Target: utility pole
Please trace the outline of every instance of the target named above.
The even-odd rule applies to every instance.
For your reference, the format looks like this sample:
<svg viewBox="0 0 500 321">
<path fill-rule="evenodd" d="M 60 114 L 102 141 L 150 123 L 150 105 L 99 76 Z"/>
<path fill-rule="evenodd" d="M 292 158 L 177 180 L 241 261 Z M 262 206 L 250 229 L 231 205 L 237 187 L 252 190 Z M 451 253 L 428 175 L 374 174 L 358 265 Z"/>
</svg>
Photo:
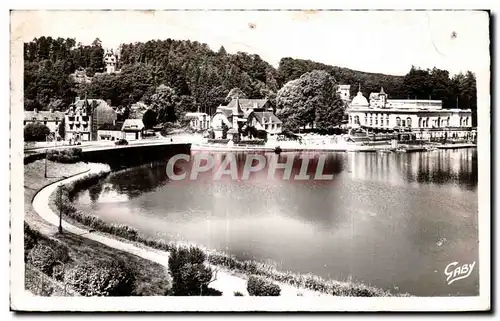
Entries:
<svg viewBox="0 0 500 321">
<path fill-rule="evenodd" d="M 61 234 L 63 233 L 62 228 L 62 210 L 63 206 L 62 201 L 62 184 L 60 184 L 59 187 L 59 207 L 60 211 L 59 220 L 59 225 L 58 230 L 59 234 Z"/>
</svg>

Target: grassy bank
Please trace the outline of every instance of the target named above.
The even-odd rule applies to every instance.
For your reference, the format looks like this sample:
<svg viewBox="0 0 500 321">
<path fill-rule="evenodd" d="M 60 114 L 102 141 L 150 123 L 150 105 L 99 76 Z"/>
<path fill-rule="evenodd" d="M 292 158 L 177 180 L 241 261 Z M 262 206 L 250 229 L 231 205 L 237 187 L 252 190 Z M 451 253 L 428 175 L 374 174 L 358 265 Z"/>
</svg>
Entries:
<svg viewBox="0 0 500 321">
<path fill-rule="evenodd" d="M 72 221 L 84 225 L 101 232 L 113 235 L 126 240 L 139 243 L 152 248 L 168 252 L 180 247 L 196 247 L 206 254 L 209 263 L 246 276 L 255 275 L 299 288 L 307 289 L 330 295 L 362 297 L 385 296 L 393 296 L 390 292 L 361 283 L 345 281 L 327 280 L 311 274 L 302 274 L 278 270 L 275 266 L 252 260 L 242 261 L 227 253 L 221 252 L 190 244 L 181 244 L 177 242 L 171 242 L 149 238 L 139 233 L 139 231 L 126 225 L 109 223 L 94 215 L 77 210 L 73 205 L 72 201 L 78 192 L 95 184 L 106 176 L 108 172 L 101 172 L 87 175 L 67 185 L 60 196 L 55 192 L 51 197 L 51 207 L 56 211 L 62 208 L 64 215 Z M 407 294 L 396 294 L 399 296 Z"/>
<path fill-rule="evenodd" d="M 167 270 L 161 265 L 128 253 L 114 249 L 81 236 L 67 233 L 57 234 L 57 228 L 44 220 L 33 210 L 32 201 L 36 193 L 45 186 L 66 177 L 86 171 L 88 167 L 86 163 L 63 164 L 47 161 L 47 179 L 44 175 L 45 169 L 45 160 L 38 160 L 24 166 L 24 197 L 25 221 L 32 229 L 41 233 L 47 240 L 63 244 L 68 248 L 71 261 L 65 266 L 68 270 L 79 264 L 98 259 L 102 261 L 111 262 L 118 260 L 125 261 L 136 274 L 135 287 L 133 295 L 164 295 L 171 287 L 170 277 Z M 36 294 L 40 294 L 41 289 L 40 284 L 50 284 L 45 287 L 44 294 L 60 295 L 62 289 L 57 282 L 42 272 L 26 264 L 25 288 Z M 41 281 L 40 272 L 46 277 Z M 55 288 L 52 292 L 48 288 Z"/>
</svg>

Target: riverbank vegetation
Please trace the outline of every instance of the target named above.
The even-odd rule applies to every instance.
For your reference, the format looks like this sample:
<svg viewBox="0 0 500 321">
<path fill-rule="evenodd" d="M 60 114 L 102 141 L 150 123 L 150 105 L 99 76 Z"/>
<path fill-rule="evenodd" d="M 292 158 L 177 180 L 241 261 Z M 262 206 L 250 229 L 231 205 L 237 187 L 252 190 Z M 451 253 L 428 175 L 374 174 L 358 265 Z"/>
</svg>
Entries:
<svg viewBox="0 0 500 321">
<path fill-rule="evenodd" d="M 87 175 L 66 186 L 62 192 L 62 198 L 55 195 L 52 199 L 57 210 L 63 210 L 63 215 L 75 221 L 98 231 L 116 236 L 133 242 L 137 242 L 152 248 L 173 253 L 177 256 L 182 264 L 191 264 L 188 269 L 184 269 L 190 276 L 197 275 L 196 286 L 206 289 L 210 273 L 199 265 L 204 260 L 213 265 L 241 274 L 246 278 L 250 276 L 258 276 L 267 280 L 287 284 L 299 288 L 307 289 L 330 295 L 363 297 L 384 296 L 393 296 L 390 292 L 382 289 L 351 281 L 345 281 L 327 280 L 315 275 L 295 273 L 288 271 L 280 271 L 273 265 L 251 260 L 242 261 L 227 253 L 209 249 L 197 245 L 183 244 L 156 239 L 152 239 L 141 234 L 137 230 L 126 225 L 117 224 L 106 222 L 94 215 L 77 210 L 72 204 L 74 196 L 86 186 L 92 185 L 107 175 L 107 171 Z M 186 275 L 179 274 L 176 263 L 172 262 L 174 265 L 172 275 L 175 284 L 183 284 L 187 282 Z M 264 289 L 264 293 L 277 293 L 273 286 L 253 280 L 251 284 L 260 284 Z M 189 295 L 196 293 L 190 285 Z M 407 294 L 396 294 L 399 296 Z M 58 198 L 62 200 L 58 202 Z M 187 259 L 181 257 L 189 257 Z"/>
<path fill-rule="evenodd" d="M 100 243 L 87 239 L 82 236 L 68 233 L 58 234 L 57 227 L 50 224 L 38 215 L 33 208 L 32 201 L 37 192 L 48 184 L 56 182 L 62 178 L 84 172 L 88 169 L 88 165 L 83 163 L 63 164 L 47 161 L 47 179 L 44 175 L 45 160 L 38 160 L 24 165 L 24 189 L 25 227 L 24 232 L 25 282 L 25 288 L 34 294 L 48 296 L 85 295 L 96 292 L 96 288 L 86 289 L 76 286 L 80 283 L 74 278 L 67 278 L 73 269 L 83 269 L 86 263 L 100 267 L 87 275 L 99 277 L 103 280 L 97 288 L 110 288 L 106 295 L 118 295 L 116 289 L 123 289 L 121 281 L 114 278 L 109 278 L 110 263 L 119 261 L 126 262 L 126 266 L 132 272 L 134 280 L 131 295 L 140 296 L 165 295 L 172 286 L 171 279 L 167 270 L 161 265 L 125 252 L 111 248 Z"/>
<path fill-rule="evenodd" d="M 82 149 L 80 148 L 70 148 L 66 149 L 53 149 L 48 151 L 47 155 L 47 159 L 55 162 L 62 163 L 76 163 L 81 161 L 82 153 Z"/>
</svg>

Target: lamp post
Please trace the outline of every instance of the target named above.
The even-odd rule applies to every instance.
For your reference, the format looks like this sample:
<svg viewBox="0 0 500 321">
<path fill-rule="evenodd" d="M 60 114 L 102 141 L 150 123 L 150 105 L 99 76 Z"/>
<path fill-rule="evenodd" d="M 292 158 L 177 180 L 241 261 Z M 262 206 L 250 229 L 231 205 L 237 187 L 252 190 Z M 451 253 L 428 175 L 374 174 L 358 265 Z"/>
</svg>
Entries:
<svg viewBox="0 0 500 321">
<path fill-rule="evenodd" d="M 45 152 L 45 159 L 44 174 L 44 178 L 47 178 L 47 163 L 48 153 L 48 149 L 46 149 Z"/>
<path fill-rule="evenodd" d="M 60 211 L 59 216 L 59 220 L 58 233 L 61 234 L 63 233 L 62 226 L 62 210 L 63 206 L 62 199 L 62 184 L 59 184 L 59 207 Z"/>
</svg>

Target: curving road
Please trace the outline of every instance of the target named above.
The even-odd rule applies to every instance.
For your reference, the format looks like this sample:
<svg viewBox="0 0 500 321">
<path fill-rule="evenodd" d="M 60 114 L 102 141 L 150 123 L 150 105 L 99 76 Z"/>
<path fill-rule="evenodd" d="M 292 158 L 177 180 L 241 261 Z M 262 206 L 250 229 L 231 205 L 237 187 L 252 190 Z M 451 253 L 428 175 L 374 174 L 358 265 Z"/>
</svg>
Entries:
<svg viewBox="0 0 500 321">
<path fill-rule="evenodd" d="M 168 269 L 168 252 L 161 251 L 151 248 L 141 247 L 99 234 L 92 233 L 87 229 L 76 227 L 63 219 L 62 224 L 64 232 L 68 233 L 73 233 L 113 248 L 127 252 L 162 265 Z M 77 175 L 60 181 L 47 186 L 39 191 L 35 196 L 33 200 L 33 209 L 44 219 L 55 226 L 59 226 L 59 215 L 53 212 L 49 205 L 49 201 L 50 197 L 60 184 L 66 184 L 92 173 L 97 173 L 103 170 L 109 170 L 109 166 L 102 164 L 92 164 L 91 162 L 89 171 Z M 222 292 L 223 295 L 232 296 L 236 290 L 248 296 L 246 288 L 246 279 L 233 275 L 226 271 L 221 271 L 220 268 L 214 267 L 218 271 L 216 280 L 210 284 L 210 287 Z M 286 284 L 280 284 L 282 296 L 297 296 L 298 291 L 307 296 L 318 296 L 323 294 L 305 289 L 298 289 Z"/>
</svg>

